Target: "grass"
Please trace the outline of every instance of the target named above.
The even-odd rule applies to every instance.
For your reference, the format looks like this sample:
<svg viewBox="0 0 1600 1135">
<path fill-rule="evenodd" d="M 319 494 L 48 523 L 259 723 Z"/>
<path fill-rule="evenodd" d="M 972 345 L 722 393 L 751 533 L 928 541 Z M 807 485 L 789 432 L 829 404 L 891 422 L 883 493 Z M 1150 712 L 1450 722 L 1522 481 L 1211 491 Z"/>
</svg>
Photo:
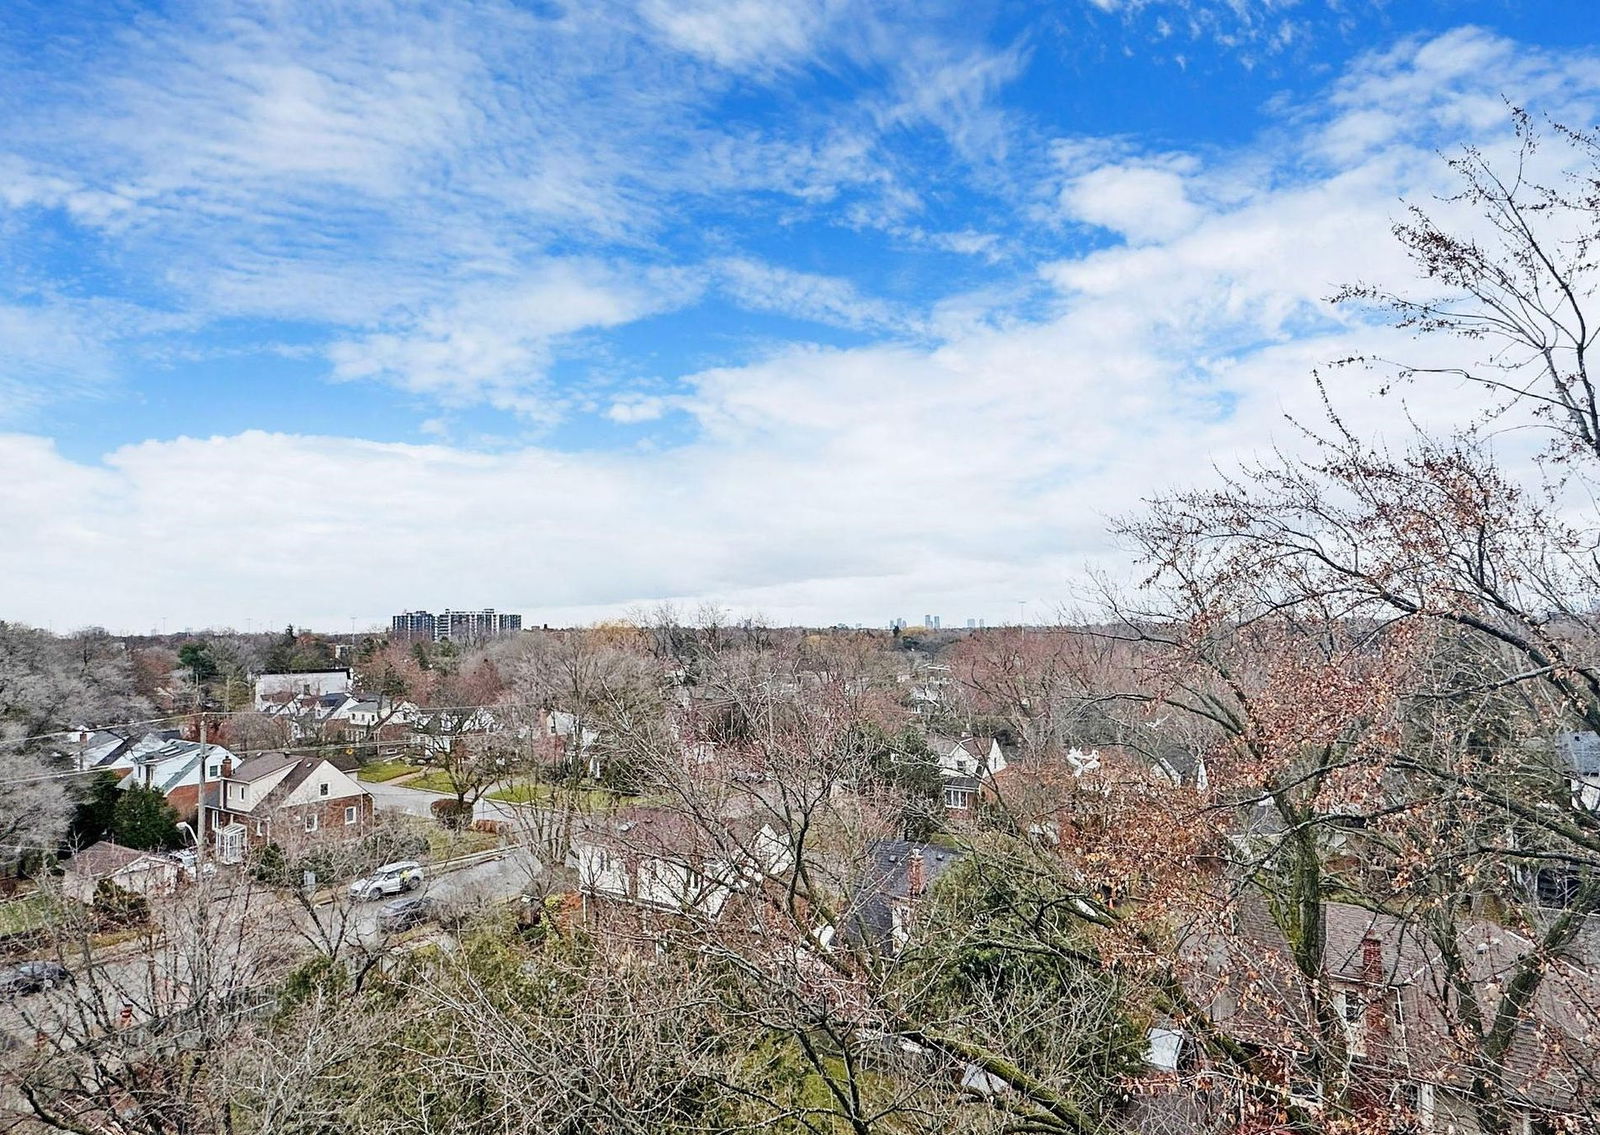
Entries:
<svg viewBox="0 0 1600 1135">
<path fill-rule="evenodd" d="M 500 837 L 493 833 L 467 830 L 453 831 L 436 826 L 428 832 L 428 854 L 431 860 L 444 860 L 500 847 Z"/>
<path fill-rule="evenodd" d="M 405 787 L 424 791 L 455 796 L 455 790 L 451 780 L 447 773 L 442 770 L 435 769 L 406 782 Z"/>
<path fill-rule="evenodd" d="M 36 893 L 22 898 L 0 903 L 0 937 L 36 930 L 54 921 L 55 913 L 54 903 L 48 895 Z"/>
<path fill-rule="evenodd" d="M 420 766 L 397 760 L 395 761 L 382 761 L 370 763 L 359 769 L 356 777 L 362 781 L 383 783 L 420 770 Z"/>
<path fill-rule="evenodd" d="M 536 782 L 518 781 L 506 788 L 490 793 L 488 798 L 515 804 L 545 806 L 572 801 L 583 811 L 603 811 L 614 807 L 623 798 L 610 790 L 585 788 L 574 790 Z"/>
</svg>

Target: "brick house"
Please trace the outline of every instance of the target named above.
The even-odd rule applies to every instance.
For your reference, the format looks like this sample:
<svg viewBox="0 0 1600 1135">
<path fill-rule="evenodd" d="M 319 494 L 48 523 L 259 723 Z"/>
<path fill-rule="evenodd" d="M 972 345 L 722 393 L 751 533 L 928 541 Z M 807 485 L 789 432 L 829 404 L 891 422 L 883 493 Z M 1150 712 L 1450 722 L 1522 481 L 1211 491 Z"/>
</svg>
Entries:
<svg viewBox="0 0 1600 1135">
<path fill-rule="evenodd" d="M 216 785 L 208 784 L 206 826 L 218 858 L 225 863 L 241 863 L 248 850 L 274 842 L 285 849 L 313 841 L 358 837 L 370 830 L 375 814 L 374 799 L 356 780 L 325 757 L 272 752 L 253 756 L 237 765 L 225 761 Z"/>
</svg>

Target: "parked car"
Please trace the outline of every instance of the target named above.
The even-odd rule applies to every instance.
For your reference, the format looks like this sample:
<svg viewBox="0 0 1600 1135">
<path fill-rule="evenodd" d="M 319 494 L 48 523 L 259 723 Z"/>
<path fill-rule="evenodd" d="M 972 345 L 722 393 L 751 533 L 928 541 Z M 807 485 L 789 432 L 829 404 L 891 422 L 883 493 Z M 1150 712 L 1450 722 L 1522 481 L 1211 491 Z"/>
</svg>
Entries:
<svg viewBox="0 0 1600 1135">
<path fill-rule="evenodd" d="M 352 882 L 349 889 L 350 896 L 359 900 L 365 900 L 387 895 L 393 895 L 411 891 L 424 880 L 423 867 L 413 859 L 385 864 L 379 867 L 370 875 Z"/>
<path fill-rule="evenodd" d="M 55 988 L 73 981 L 71 973 L 62 965 L 53 961 L 27 961 L 0 970 L 0 996 L 7 999 Z"/>
<path fill-rule="evenodd" d="M 380 929 L 386 931 L 397 931 L 407 929 L 422 922 L 436 911 L 438 903 L 424 895 L 390 901 L 378 910 L 377 922 Z"/>
</svg>

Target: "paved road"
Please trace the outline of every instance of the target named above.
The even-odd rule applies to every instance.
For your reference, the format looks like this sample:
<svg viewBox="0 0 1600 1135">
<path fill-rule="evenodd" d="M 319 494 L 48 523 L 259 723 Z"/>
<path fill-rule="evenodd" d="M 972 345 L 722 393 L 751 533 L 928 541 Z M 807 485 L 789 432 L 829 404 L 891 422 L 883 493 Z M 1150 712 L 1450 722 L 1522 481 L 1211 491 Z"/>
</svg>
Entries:
<svg viewBox="0 0 1600 1135">
<path fill-rule="evenodd" d="M 292 897 L 255 888 L 226 892 L 230 880 L 220 879 L 215 900 L 195 907 L 192 895 L 164 901 L 174 932 L 158 943 L 131 942 L 106 952 L 89 972 L 68 958 L 69 967 L 78 970 L 74 984 L 0 1003 L 0 1050 L 33 1044 L 36 1032 L 77 1036 L 117 1021 L 123 1004 L 132 1005 L 134 1021 L 161 1015 L 185 1001 L 195 965 L 205 965 L 211 986 L 252 986 L 258 969 L 279 969 L 265 960 L 311 953 L 316 943 L 338 942 L 342 953 L 354 949 L 376 952 L 389 948 L 397 936 L 380 930 L 376 920 L 382 901 L 354 902 L 341 886 L 332 898 L 309 911 Z M 460 867 L 424 865 L 429 872 L 422 894 L 468 910 L 482 909 L 517 897 L 544 868 L 526 847 L 513 847 Z M 200 909 L 213 928 L 208 932 L 196 931 L 192 921 Z M 218 962 L 238 971 L 236 979 L 214 971 Z M 249 933 L 230 929 L 243 925 Z"/>
<path fill-rule="evenodd" d="M 514 847 L 497 856 L 464 867 L 428 875 L 420 894 L 457 909 L 468 910 L 481 909 L 517 897 L 542 870 L 542 866 L 526 847 Z M 378 926 L 378 913 L 385 901 L 374 899 L 355 905 L 356 937 L 365 949 L 377 949 L 385 945 L 388 937 Z"/>
</svg>

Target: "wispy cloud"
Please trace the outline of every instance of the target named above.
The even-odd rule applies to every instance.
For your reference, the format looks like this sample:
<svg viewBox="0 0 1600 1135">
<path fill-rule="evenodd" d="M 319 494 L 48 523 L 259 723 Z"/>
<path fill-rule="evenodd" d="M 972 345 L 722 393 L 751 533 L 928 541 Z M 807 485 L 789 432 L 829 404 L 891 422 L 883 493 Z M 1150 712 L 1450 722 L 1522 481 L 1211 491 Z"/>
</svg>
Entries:
<svg viewBox="0 0 1600 1135">
<path fill-rule="evenodd" d="M 628 272 L 593 261 L 551 261 L 519 277 L 479 283 L 459 290 L 445 305 L 402 314 L 377 330 L 333 343 L 328 351 L 337 380 L 379 379 L 414 394 L 430 395 L 454 407 L 484 401 L 499 408 L 549 420 L 559 416 L 562 404 L 545 379 L 561 340 L 582 331 L 612 327 L 688 302 L 696 293 L 695 283 L 684 274 L 667 271 Z"/>
<path fill-rule="evenodd" d="M 801 8 L 795 26 L 669 29 L 619 7 L 573 8 L 552 19 L 491 7 L 483 25 L 419 24 L 410 10 L 361 9 L 386 34 L 322 25 L 316 50 L 260 45 L 257 72 L 243 56 L 206 81 L 194 56 L 210 39 L 256 35 L 268 8 L 184 29 L 155 19 L 140 25 L 84 105 L 57 92 L 58 145 L 36 120 L 0 175 L 0 196 L 21 220 L 0 239 L 20 240 L 34 217 L 94 230 L 203 319 L 264 313 L 303 321 L 331 376 L 405 391 L 440 438 L 476 403 L 545 421 L 584 403 L 585 445 L 399 445 L 298 429 L 118 445 L 100 463 L 72 460 L 40 437 L 0 436 L 0 524 L 24 536 L 0 548 L 16 616 L 43 619 L 60 609 L 127 626 L 182 610 L 198 621 L 376 616 L 449 578 L 454 594 L 559 620 L 659 596 L 711 597 L 799 620 L 874 619 L 929 610 L 999 617 L 1021 596 L 1056 597 L 1085 562 L 1111 562 L 1102 519 L 1190 472 L 1282 440 L 1281 412 L 1315 411 L 1308 370 L 1331 357 L 1401 343 L 1322 298 L 1345 279 L 1406 273 L 1386 230 L 1402 195 L 1427 197 L 1445 187 L 1436 147 L 1505 144 L 1503 96 L 1582 120 L 1600 95 L 1593 53 L 1546 52 L 1468 29 L 1359 57 L 1315 96 L 1282 101 L 1259 137 L 1225 146 L 1095 136 L 1071 121 L 1053 135 L 994 105 L 1035 48 L 1026 37 L 972 52 L 904 40 L 905 62 L 836 38 L 879 17 Z M 0 307 L 0 342 L 51 344 L 13 370 L 21 387 L 114 370 L 119 339 L 140 324 L 34 286 Z M 829 67 L 878 67 L 872 90 L 820 110 L 778 100 L 753 119 L 719 123 L 714 109 L 760 82 Z M 686 349 L 661 365 L 645 350 L 588 385 L 551 376 L 669 312 Z M 351 93 L 358 85 L 403 95 L 398 64 L 422 73 L 436 117 L 411 123 Z M 201 530 L 212 537 L 204 578 L 180 577 L 134 550 Z M 745 353 L 723 350 L 752 310 L 815 325 Z M 161 120 L 107 154 L 80 149 L 135 105 Z M 896 287 L 914 255 L 972 267 L 928 288 Z M 194 87 L 171 104 L 152 89 L 162 53 L 195 70 Z M 1337 387 L 1355 425 L 1382 429 L 1394 408 Z M 298 554 L 289 566 L 256 555 L 263 518 Z M 451 540 L 418 548 L 416 516 L 455 516 Z M 352 545 L 393 571 L 355 580 L 344 570 Z M 1417 413 L 1450 420 L 1451 397 L 1418 394 Z M 510 64 L 542 61 L 555 73 L 507 83 Z M 984 195 L 964 188 L 984 168 L 1004 171 Z M 165 161 L 187 125 L 198 129 L 192 151 Z M 282 596 L 273 609 L 240 609 L 240 595 Z M 69 203 L 82 192 L 126 202 L 114 208 Z M 438 56 L 417 56 L 403 41 L 438 43 Z M 354 167 L 332 151 L 370 146 Z M 872 272 L 851 271 L 869 247 Z"/>
</svg>

